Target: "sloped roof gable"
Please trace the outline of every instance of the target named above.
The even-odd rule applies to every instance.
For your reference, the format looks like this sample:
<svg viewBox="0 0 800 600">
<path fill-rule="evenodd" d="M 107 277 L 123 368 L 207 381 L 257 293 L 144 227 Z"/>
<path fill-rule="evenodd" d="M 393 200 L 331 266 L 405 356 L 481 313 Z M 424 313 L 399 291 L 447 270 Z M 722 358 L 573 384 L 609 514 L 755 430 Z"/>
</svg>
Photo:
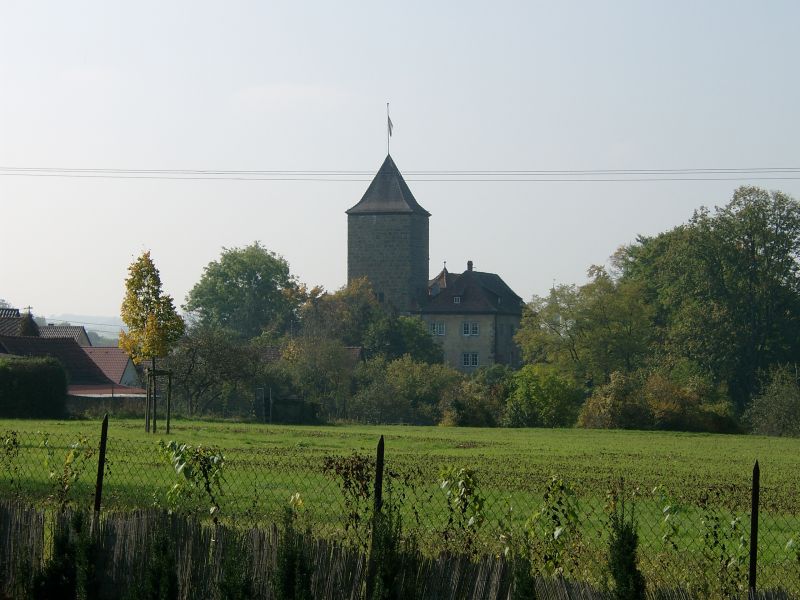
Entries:
<svg viewBox="0 0 800 600">
<path fill-rule="evenodd" d="M 430 216 L 429 212 L 419 205 L 390 155 L 387 155 L 386 159 L 370 184 L 362 198 L 355 206 L 346 211 L 347 215 L 366 214 L 417 214 L 425 216 Z"/>
</svg>

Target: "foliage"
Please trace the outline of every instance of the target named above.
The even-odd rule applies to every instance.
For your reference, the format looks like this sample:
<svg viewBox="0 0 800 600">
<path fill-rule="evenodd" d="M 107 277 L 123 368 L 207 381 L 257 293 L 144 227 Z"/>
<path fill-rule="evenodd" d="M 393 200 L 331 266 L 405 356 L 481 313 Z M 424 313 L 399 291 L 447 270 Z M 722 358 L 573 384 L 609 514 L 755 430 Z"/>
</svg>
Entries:
<svg viewBox="0 0 800 600">
<path fill-rule="evenodd" d="M 643 237 L 619 253 L 616 259 L 624 280 L 638 283 L 655 310 L 654 324 L 664 353 L 690 359 L 712 374 L 715 383 L 725 383 L 737 407 L 741 409 L 757 390 L 759 373 L 774 365 L 796 360 L 800 347 L 800 264 L 800 203 L 780 192 L 770 192 L 754 187 L 740 187 L 729 204 L 712 212 L 706 209 L 697 210 L 689 223 L 651 238 Z"/>
<path fill-rule="evenodd" d="M 476 542 L 477 534 L 486 517 L 484 509 L 485 505 L 485 499 L 479 488 L 477 474 L 473 469 L 451 466 L 442 468 L 439 475 L 440 487 L 445 493 L 447 501 L 447 520 L 445 528 L 442 534 L 446 544 L 461 549 L 468 554 L 477 552 Z"/>
<path fill-rule="evenodd" d="M 562 285 L 553 287 L 548 297 L 534 297 L 524 312 L 520 328 L 515 338 L 521 348 L 525 362 L 549 364 L 570 377 L 579 385 L 607 384 L 613 371 L 630 372 L 642 364 L 647 355 L 652 330 L 650 324 L 652 309 L 644 302 L 639 284 L 616 281 L 602 267 L 593 267 L 589 269 L 590 282 L 581 287 Z"/>
<path fill-rule="evenodd" d="M 359 539 L 360 543 L 366 548 L 367 540 L 367 533 L 372 507 L 371 501 L 375 469 L 375 463 L 370 457 L 355 452 L 349 456 L 326 456 L 323 461 L 323 472 L 337 480 L 341 488 L 345 510 L 345 531 L 353 531 Z"/>
<path fill-rule="evenodd" d="M 284 332 L 292 326 L 296 318 L 296 310 L 304 298 L 305 291 L 290 273 L 289 266 L 285 259 L 261 246 L 258 241 L 244 248 L 224 248 L 219 260 L 212 261 L 205 267 L 202 277 L 189 292 L 184 309 L 193 312 L 203 325 L 230 330 L 247 339 L 258 336 L 265 331 Z"/>
<path fill-rule="evenodd" d="M 509 427 L 561 427 L 574 425 L 583 399 L 582 391 L 565 378 L 559 375 L 551 368 L 546 368 L 541 365 L 526 365 L 514 374 L 512 381 L 514 387 L 506 405 L 503 417 L 503 425 Z"/>
<path fill-rule="evenodd" d="M 52 358 L 12 358 L 10 359 L 0 359 L 0 415 L 5 418 L 61 418 L 65 412 L 65 401 L 67 390 L 67 375 L 60 362 Z"/>
<path fill-rule="evenodd" d="M 398 359 L 390 361 L 378 357 L 368 360 L 357 368 L 355 379 L 358 389 L 353 399 L 348 417 L 375 422 L 406 422 L 414 424 L 436 424 L 442 421 L 442 414 L 459 394 L 459 387 L 463 377 L 460 373 L 444 365 L 416 361 L 408 354 Z"/>
<path fill-rule="evenodd" d="M 496 397 L 487 393 L 485 388 L 480 382 L 473 378 L 465 378 L 458 381 L 452 386 L 446 390 L 440 402 L 441 418 L 440 425 L 451 426 L 492 427 L 497 425 L 502 409 Z"/>
<path fill-rule="evenodd" d="M 153 600 L 171 600 L 179 597 L 178 588 L 176 545 L 170 534 L 166 519 L 156 521 L 157 525 L 149 535 L 145 570 L 135 590 L 131 590 L 130 598 Z"/>
<path fill-rule="evenodd" d="M 701 593 L 708 598 L 712 593 L 723 598 L 738 598 L 746 588 L 745 584 L 748 561 L 748 538 L 739 516 L 732 516 L 719 508 L 719 504 L 706 495 L 701 502 L 703 531 L 702 544 L 702 555 L 706 565 L 702 571 L 703 579 Z"/>
<path fill-rule="evenodd" d="M 319 403 L 323 408 L 329 418 L 345 417 L 347 413 L 347 401 L 350 394 L 352 374 L 355 367 L 352 355 L 342 344 L 333 339 L 302 336 L 289 340 L 283 348 L 281 363 L 295 386 L 306 400 Z"/>
<path fill-rule="evenodd" d="M 67 519 L 57 519 L 54 533 L 52 554 L 42 571 L 36 574 L 33 584 L 33 598 L 75 598 L 83 600 L 91 600 L 99 597 L 95 568 L 97 549 L 87 529 L 87 518 L 83 512 L 76 512 Z"/>
<path fill-rule="evenodd" d="M 579 426 L 589 428 L 647 429 L 651 427 L 652 418 L 650 410 L 641 393 L 640 383 L 633 377 L 624 374 L 620 372 L 616 372 L 611 375 L 609 383 L 596 389 L 592 395 L 586 402 L 581 410 L 578 421 Z"/>
<path fill-rule="evenodd" d="M 526 551 L 537 574 L 547 577 L 567 577 L 576 565 L 581 546 L 581 535 L 579 527 L 578 505 L 575 492 L 569 483 L 560 477 L 552 476 L 544 493 L 541 507 L 525 522 L 525 534 L 523 543 L 527 545 Z"/>
<path fill-rule="evenodd" d="M 174 508 L 178 508 L 184 499 L 191 499 L 202 500 L 209 505 L 208 511 L 216 524 L 220 510 L 219 497 L 223 494 L 224 472 L 225 459 L 221 451 L 215 447 L 192 446 L 171 441 L 165 444 L 162 439 L 158 444 L 162 454 L 170 463 L 176 474 L 180 476 L 180 480 L 171 487 L 167 494 L 168 503 Z"/>
<path fill-rule="evenodd" d="M 185 400 L 188 415 L 192 415 L 196 412 L 201 414 L 213 408 L 217 409 L 225 393 L 245 385 L 252 379 L 256 370 L 256 360 L 255 353 L 251 347 L 237 338 L 233 332 L 200 324 L 189 328 L 186 334 L 177 343 L 164 363 L 165 367 L 172 371 L 174 384 L 177 392 Z"/>
<path fill-rule="evenodd" d="M 296 508 L 291 506 L 285 508 L 282 526 L 280 533 L 277 554 L 276 567 L 271 580 L 271 588 L 275 597 L 282 600 L 311 600 L 312 594 L 310 585 L 313 566 L 306 550 L 306 538 L 296 530 Z"/>
<path fill-rule="evenodd" d="M 379 356 L 389 360 L 397 359 L 405 355 L 409 355 L 416 361 L 431 364 L 441 363 L 443 359 L 442 348 L 429 333 L 427 324 L 419 317 L 414 317 L 390 314 L 384 314 L 371 323 L 366 330 L 363 342 L 365 354 L 369 357 L 375 357 Z"/>
<path fill-rule="evenodd" d="M 159 273 L 147 250 L 128 269 L 129 274 L 125 281 L 126 292 L 121 309 L 121 318 L 129 329 L 120 333 L 119 346 L 129 354 L 134 362 L 166 356 L 171 346 L 183 335 L 185 327 L 183 319 L 177 314 L 171 296 L 162 292 L 162 285 Z"/>
<path fill-rule="evenodd" d="M 45 451 L 45 465 L 50 480 L 53 486 L 53 492 L 52 497 L 62 511 L 67 507 L 73 491 L 86 469 L 91 467 L 91 459 L 94 455 L 96 449 L 91 445 L 88 437 L 79 435 L 77 440 L 69 446 L 69 450 L 61 461 L 57 458 L 55 448 L 51 445 L 49 434 L 45 433 L 41 445 Z"/>
<path fill-rule="evenodd" d="M 608 551 L 608 570 L 614 583 L 614 597 L 620 600 L 637 600 L 645 596 L 646 587 L 645 580 L 638 566 L 638 547 L 639 539 L 637 531 L 638 524 L 635 514 L 635 505 L 632 497 L 630 501 L 630 508 L 626 513 L 626 500 L 624 484 L 621 479 L 619 484 L 609 495 L 609 519 L 610 533 Z"/>
<path fill-rule="evenodd" d="M 374 568 L 372 592 L 368 597 L 369 600 L 399 600 L 404 599 L 413 600 L 421 595 L 422 589 L 418 589 L 415 578 L 422 558 L 413 536 L 407 537 L 403 536 L 403 521 L 401 513 L 401 506 L 390 499 L 384 503 L 381 511 L 374 515 L 372 541 L 369 559 Z"/>
<path fill-rule="evenodd" d="M 370 283 L 365 277 L 354 281 L 333 293 L 317 293 L 310 295 L 299 311 L 302 333 L 313 338 L 325 338 L 337 340 L 344 346 L 363 346 L 368 329 L 376 321 L 384 317 L 384 313 L 376 299 Z"/>
<path fill-rule="evenodd" d="M 750 422 L 753 433 L 764 435 L 783 436 L 800 436 L 800 385 L 797 379 L 796 370 L 785 366 L 779 366 L 774 369 L 761 393 L 755 397 L 745 416 L 746 420 Z"/>
</svg>

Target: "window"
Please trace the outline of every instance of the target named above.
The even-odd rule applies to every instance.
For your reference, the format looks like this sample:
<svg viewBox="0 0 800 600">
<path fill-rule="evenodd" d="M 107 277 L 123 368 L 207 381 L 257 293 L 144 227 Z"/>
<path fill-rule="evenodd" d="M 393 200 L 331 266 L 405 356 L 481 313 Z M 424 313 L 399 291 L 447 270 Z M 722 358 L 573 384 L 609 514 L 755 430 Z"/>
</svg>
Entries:
<svg viewBox="0 0 800 600">
<path fill-rule="evenodd" d="M 462 354 L 462 366 L 467 367 L 475 367 L 479 366 L 479 362 L 478 353 L 474 352 L 472 353 L 466 352 Z"/>
<path fill-rule="evenodd" d="M 476 367 L 477 367 L 479 363 L 478 358 L 478 353 L 471 353 L 471 366 Z"/>
<path fill-rule="evenodd" d="M 429 325 L 430 334 L 432 335 L 436 335 L 437 333 L 437 324 L 434 322 L 430 322 Z"/>
<path fill-rule="evenodd" d="M 466 367 L 470 367 L 470 353 L 463 353 L 462 356 L 462 365 Z"/>
<path fill-rule="evenodd" d="M 479 322 L 472 322 L 464 321 L 462 324 L 462 334 L 465 336 L 479 336 Z"/>
<path fill-rule="evenodd" d="M 437 328 L 436 335 L 440 336 L 444 336 L 445 334 L 445 323 L 443 322 L 437 322 L 436 325 Z"/>
<path fill-rule="evenodd" d="M 456 304 L 460 304 L 461 302 L 461 296 L 454 296 L 453 299 L 453 303 Z"/>
</svg>

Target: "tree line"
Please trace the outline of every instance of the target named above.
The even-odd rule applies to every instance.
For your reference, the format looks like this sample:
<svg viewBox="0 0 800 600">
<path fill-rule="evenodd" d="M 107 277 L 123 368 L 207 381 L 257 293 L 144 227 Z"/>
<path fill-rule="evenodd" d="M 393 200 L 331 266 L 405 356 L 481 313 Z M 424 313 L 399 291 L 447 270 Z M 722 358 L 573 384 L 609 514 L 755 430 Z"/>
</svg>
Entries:
<svg viewBox="0 0 800 600">
<path fill-rule="evenodd" d="M 321 418 L 372 422 L 496 426 L 570 426 L 720 431 L 751 430 L 782 435 L 800 430 L 800 399 L 795 368 L 800 350 L 800 277 L 800 206 L 793 197 L 752 187 L 741 187 L 725 207 L 697 210 L 685 224 L 621 247 L 606 264 L 589 266 L 586 284 L 560 284 L 527 303 L 516 339 L 526 364 L 516 371 L 497 365 L 466 375 L 442 364 L 442 352 L 421 319 L 394 313 L 376 300 L 367 280 L 358 280 L 333 293 L 299 283 L 283 258 L 259 244 L 227 249 L 207 267 L 186 298 L 187 331 L 171 343 L 162 364 L 173 371 L 177 398 L 186 414 L 251 414 L 256 389 L 270 389 L 276 396 L 301 398 L 319 405 Z"/>
</svg>

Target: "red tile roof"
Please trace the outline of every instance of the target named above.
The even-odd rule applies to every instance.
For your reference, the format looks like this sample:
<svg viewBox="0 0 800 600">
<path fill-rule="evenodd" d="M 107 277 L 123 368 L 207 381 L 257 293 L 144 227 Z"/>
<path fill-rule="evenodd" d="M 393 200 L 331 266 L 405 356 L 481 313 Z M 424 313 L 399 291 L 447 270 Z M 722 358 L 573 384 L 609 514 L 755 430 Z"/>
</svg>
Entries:
<svg viewBox="0 0 800 600">
<path fill-rule="evenodd" d="M 69 383 L 73 385 L 84 384 L 111 384 L 112 382 L 78 344 L 72 338 L 52 338 L 0 336 L 0 352 L 25 357 L 53 357 L 60 361 L 68 374 Z"/>
<path fill-rule="evenodd" d="M 421 307 L 420 313 L 455 314 L 498 314 L 521 315 L 522 300 L 497 274 L 468 270 L 454 277 L 445 270 L 429 283 L 430 295 L 427 302 Z M 454 302 L 455 296 L 459 299 L 458 303 Z M 441 286 L 442 281 L 447 286 Z"/>
<path fill-rule="evenodd" d="M 83 350 L 113 383 L 119 384 L 129 363 L 130 359 L 126 352 L 120 348 L 116 347 L 84 347 Z"/>
</svg>

